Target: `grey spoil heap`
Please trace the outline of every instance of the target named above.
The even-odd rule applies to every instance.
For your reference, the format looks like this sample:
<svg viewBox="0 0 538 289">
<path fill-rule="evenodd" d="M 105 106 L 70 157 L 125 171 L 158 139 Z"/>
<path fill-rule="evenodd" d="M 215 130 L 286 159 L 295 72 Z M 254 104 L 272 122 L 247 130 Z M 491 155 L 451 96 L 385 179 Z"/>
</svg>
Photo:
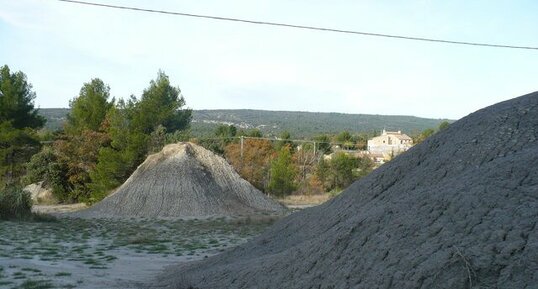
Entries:
<svg viewBox="0 0 538 289">
<path fill-rule="evenodd" d="M 70 214 L 72 217 L 91 218 L 130 218 L 135 217 L 158 218 L 230 216 L 237 216 L 261 213 L 283 212 L 285 208 L 265 195 L 239 176 L 225 160 L 200 146 L 190 143 L 180 143 L 165 146 L 161 152 L 149 156 L 117 191 L 92 207 L 82 211 Z"/>
<path fill-rule="evenodd" d="M 536 288 L 538 281 L 538 144 L 538 93 L 536 92 L 482 109 L 462 119 L 355 183 L 338 197 L 321 206 L 293 214 L 277 223 L 257 238 L 232 250 L 200 262 L 178 266 L 170 269 L 158 277 L 156 286 L 160 288 Z"/>
</svg>

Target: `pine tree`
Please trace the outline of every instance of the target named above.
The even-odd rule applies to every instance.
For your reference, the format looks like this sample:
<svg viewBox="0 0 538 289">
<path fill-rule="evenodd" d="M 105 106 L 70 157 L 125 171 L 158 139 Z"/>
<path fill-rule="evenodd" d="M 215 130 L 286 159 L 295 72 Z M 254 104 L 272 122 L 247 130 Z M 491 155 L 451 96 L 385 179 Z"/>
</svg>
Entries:
<svg viewBox="0 0 538 289">
<path fill-rule="evenodd" d="M 84 83 L 80 91 L 79 95 L 70 101 L 70 112 L 67 117 L 66 131 L 71 134 L 80 134 L 83 130 L 99 131 L 109 109 L 113 106 L 114 100 L 110 101 L 108 100 L 110 96 L 110 87 L 101 80 L 96 78 L 87 83 Z"/>
<path fill-rule="evenodd" d="M 21 72 L 10 73 L 9 66 L 5 65 L 0 68 L 0 189 L 7 185 L 17 185 L 24 174 L 25 168 L 24 164 L 29 160 L 31 156 L 39 150 L 40 144 L 35 130 L 41 128 L 45 122 L 44 118 L 38 114 L 33 102 L 35 97 L 31 84 L 27 82 L 25 74 Z"/>
<path fill-rule="evenodd" d="M 270 179 L 268 187 L 269 191 L 277 196 L 283 196 L 288 195 L 294 191 L 297 187 L 294 181 L 297 173 L 297 171 L 293 163 L 290 146 L 285 146 L 278 151 L 278 156 L 272 161 L 270 171 Z"/>
</svg>

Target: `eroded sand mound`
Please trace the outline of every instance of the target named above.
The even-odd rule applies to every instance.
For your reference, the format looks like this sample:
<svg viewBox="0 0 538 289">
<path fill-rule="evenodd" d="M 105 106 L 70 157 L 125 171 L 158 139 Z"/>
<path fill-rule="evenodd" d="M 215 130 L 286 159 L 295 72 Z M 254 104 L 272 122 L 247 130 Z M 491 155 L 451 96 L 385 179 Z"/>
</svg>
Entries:
<svg viewBox="0 0 538 289">
<path fill-rule="evenodd" d="M 225 160 L 200 146 L 190 143 L 166 145 L 161 152 L 149 156 L 117 191 L 92 207 L 86 210 L 71 215 L 77 217 L 197 217 L 246 215 L 255 213 L 274 212 L 284 211 L 284 207 L 266 196 L 237 174 Z"/>
<path fill-rule="evenodd" d="M 337 198 L 323 205 L 294 214 L 280 221 L 256 239 L 233 250 L 195 264 L 188 264 L 171 269 L 158 278 L 163 288 L 537 288 L 538 280 L 538 99 L 537 92 L 480 110 L 466 117 L 355 183 Z"/>
</svg>

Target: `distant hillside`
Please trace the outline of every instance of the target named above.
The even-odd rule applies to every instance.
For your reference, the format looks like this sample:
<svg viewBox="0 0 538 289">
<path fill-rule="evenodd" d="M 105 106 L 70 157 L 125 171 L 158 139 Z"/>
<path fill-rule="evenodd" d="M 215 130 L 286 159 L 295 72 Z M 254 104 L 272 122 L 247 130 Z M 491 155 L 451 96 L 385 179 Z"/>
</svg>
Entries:
<svg viewBox="0 0 538 289">
<path fill-rule="evenodd" d="M 66 121 L 66 117 L 70 109 L 66 108 L 40 108 L 39 113 L 45 117 L 47 121 L 45 125 L 46 128 L 53 131 L 58 130 L 62 128 L 64 122 Z"/>
<path fill-rule="evenodd" d="M 407 116 L 376 115 L 308 112 L 275 111 L 253 110 L 195 110 L 193 114 L 192 130 L 194 135 L 201 134 L 212 133 L 217 125 L 222 124 L 232 124 L 239 128 L 247 129 L 258 128 L 266 135 L 278 135 L 281 131 L 288 130 L 293 137 L 307 137 L 323 133 L 333 134 L 346 130 L 353 132 L 370 132 L 375 130 L 379 131 L 384 128 L 388 130 L 401 130 L 409 134 L 416 133 L 428 128 L 436 128 L 444 119 L 432 119 Z"/>
<path fill-rule="evenodd" d="M 219 124 L 233 124 L 239 129 L 249 129 L 258 128 L 266 135 L 276 135 L 285 130 L 289 131 L 293 138 L 304 138 L 323 133 L 334 134 L 346 130 L 353 132 L 370 132 L 375 130 L 379 131 L 384 128 L 388 130 L 400 130 L 409 134 L 417 133 L 428 128 L 435 128 L 445 119 L 432 119 L 409 116 L 376 115 L 356 114 L 328 113 L 306 112 L 276 111 L 252 110 L 244 109 L 240 110 L 193 110 L 193 121 L 191 127 L 192 135 L 198 137 L 211 136 Z M 52 130 L 60 129 L 70 109 L 62 108 L 40 108 L 40 113 L 47 118 L 46 127 Z"/>
</svg>

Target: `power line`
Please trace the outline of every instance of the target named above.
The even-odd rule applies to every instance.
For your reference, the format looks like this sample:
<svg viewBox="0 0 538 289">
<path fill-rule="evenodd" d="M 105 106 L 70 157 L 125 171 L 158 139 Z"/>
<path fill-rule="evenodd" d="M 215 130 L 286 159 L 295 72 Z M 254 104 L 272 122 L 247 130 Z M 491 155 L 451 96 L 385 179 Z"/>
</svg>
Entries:
<svg viewBox="0 0 538 289">
<path fill-rule="evenodd" d="M 342 33 L 366 36 L 380 37 L 418 41 L 434 42 L 439 43 L 463 45 L 501 48 L 538 50 L 538 47 L 524 46 L 519 46 L 499 44 L 472 42 L 447 40 L 441 39 L 427 38 L 408 36 L 387 34 L 366 32 L 319 27 L 272 22 L 261 21 L 244 19 L 205 15 L 150 9 L 105 4 L 73 0 L 58 0 L 56 1 L 78 4 L 110 8 L 163 14 L 199 18 L 226 21 L 238 22 L 252 24 L 274 26 L 301 29 L 320 31 Z"/>
</svg>

